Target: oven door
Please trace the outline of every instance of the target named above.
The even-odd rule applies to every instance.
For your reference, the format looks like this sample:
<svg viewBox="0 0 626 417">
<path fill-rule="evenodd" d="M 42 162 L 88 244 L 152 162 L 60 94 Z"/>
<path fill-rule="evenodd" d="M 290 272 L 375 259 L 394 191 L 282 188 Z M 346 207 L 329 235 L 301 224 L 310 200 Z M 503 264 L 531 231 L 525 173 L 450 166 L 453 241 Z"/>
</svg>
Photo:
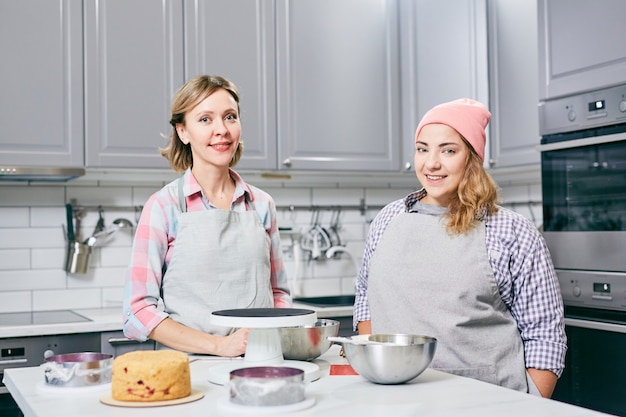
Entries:
<svg viewBox="0 0 626 417">
<path fill-rule="evenodd" d="M 574 307 L 566 307 L 566 330 L 568 338 L 568 348 L 565 371 L 559 380 L 552 397 L 556 400 L 615 415 L 626 416 L 626 401 L 624 401 L 624 388 L 626 384 L 626 319 L 626 313 L 620 312 Z"/>
<path fill-rule="evenodd" d="M 542 137 L 541 154 L 543 215 L 543 232 L 556 269 L 611 271 L 626 271 L 626 123 L 609 129 L 610 134 L 601 128 L 590 131 L 597 136 L 586 137 L 590 132 L 578 132 Z"/>
</svg>

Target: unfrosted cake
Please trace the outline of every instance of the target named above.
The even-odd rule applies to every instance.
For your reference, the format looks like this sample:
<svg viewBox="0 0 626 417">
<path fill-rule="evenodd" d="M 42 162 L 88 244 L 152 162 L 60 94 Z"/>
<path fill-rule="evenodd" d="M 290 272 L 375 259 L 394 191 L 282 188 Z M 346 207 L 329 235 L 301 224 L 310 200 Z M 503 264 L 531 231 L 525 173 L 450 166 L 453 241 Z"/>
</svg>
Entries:
<svg viewBox="0 0 626 417">
<path fill-rule="evenodd" d="M 190 369 L 188 356 L 181 352 L 168 350 L 148 351 L 141 350 L 126 353 L 115 358 L 112 370 L 112 398 L 121 401 L 146 402 L 171 400 L 185 397 L 191 395 L 191 388 Z"/>
</svg>

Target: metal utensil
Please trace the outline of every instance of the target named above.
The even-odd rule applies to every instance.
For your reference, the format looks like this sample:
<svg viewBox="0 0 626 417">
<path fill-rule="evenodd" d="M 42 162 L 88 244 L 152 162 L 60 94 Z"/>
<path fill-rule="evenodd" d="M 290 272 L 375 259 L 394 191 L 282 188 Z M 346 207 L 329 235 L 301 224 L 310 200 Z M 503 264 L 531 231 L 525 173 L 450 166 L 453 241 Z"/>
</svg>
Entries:
<svg viewBox="0 0 626 417">
<path fill-rule="evenodd" d="M 98 212 L 99 218 L 97 222 L 94 230 L 92 234 L 93 235 L 95 235 L 105 230 L 104 210 L 103 210 L 102 206 L 98 206 Z"/>
<path fill-rule="evenodd" d="M 68 203 L 67 205 L 66 203 L 66 210 L 67 232 L 67 238 L 68 242 L 72 242 L 75 241 L 74 224 L 73 225 L 74 218 L 72 204 Z"/>
<path fill-rule="evenodd" d="M 81 241 L 81 223 L 84 216 L 84 210 L 82 209 L 76 209 L 78 210 L 74 210 L 75 226 L 74 227 L 75 241 Z"/>
<path fill-rule="evenodd" d="M 135 226 L 134 225 L 130 220 L 123 218 L 118 218 L 113 221 L 113 224 L 119 226 L 119 228 L 124 228 L 129 227 L 127 228 L 132 228 Z"/>
<path fill-rule="evenodd" d="M 113 234 L 119 230 L 116 228 L 112 228 L 110 229 L 106 229 L 94 234 L 87 239 L 86 239 L 84 243 L 91 247 L 102 244 L 105 241 Z"/>
</svg>

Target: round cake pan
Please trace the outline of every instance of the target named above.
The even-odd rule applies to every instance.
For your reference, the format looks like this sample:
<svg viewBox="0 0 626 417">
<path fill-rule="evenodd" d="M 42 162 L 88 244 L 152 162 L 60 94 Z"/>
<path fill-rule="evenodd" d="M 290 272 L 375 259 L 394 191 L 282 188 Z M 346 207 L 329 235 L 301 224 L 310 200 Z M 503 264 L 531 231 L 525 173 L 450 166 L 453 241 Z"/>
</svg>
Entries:
<svg viewBox="0 0 626 417">
<path fill-rule="evenodd" d="M 64 387 L 80 387 L 111 383 L 113 357 L 109 354 L 90 352 L 81 352 L 79 353 L 73 353 L 54 355 L 47 358 L 42 366 L 44 370 L 44 376 L 46 384 Z"/>
<path fill-rule="evenodd" d="M 304 371 L 298 368 L 275 366 L 262 366 L 258 367 L 250 367 L 237 369 L 230 372 L 230 401 L 236 404 L 251 406 L 279 406 L 293 404 L 304 401 L 305 397 Z"/>
</svg>

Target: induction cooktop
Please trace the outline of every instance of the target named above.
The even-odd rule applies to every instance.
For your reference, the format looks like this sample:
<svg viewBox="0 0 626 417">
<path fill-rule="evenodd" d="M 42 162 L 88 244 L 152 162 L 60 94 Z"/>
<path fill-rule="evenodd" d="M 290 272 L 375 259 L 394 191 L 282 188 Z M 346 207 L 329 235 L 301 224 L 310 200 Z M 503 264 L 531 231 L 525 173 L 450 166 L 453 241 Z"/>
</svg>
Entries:
<svg viewBox="0 0 626 417">
<path fill-rule="evenodd" d="M 18 312 L 4 313 L 0 313 L 0 326 L 40 325 L 45 324 L 55 324 L 81 322 L 86 322 L 91 320 L 71 310 L 53 310 L 49 311 Z"/>
</svg>

